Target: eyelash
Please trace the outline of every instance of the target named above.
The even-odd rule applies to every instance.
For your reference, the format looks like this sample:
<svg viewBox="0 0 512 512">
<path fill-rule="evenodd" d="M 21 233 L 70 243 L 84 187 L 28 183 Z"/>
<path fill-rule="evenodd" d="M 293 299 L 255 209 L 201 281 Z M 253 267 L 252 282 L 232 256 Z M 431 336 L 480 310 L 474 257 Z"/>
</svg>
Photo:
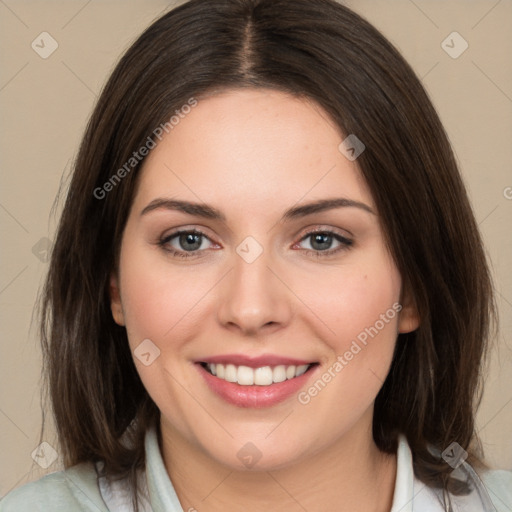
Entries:
<svg viewBox="0 0 512 512">
<path fill-rule="evenodd" d="M 307 249 L 303 251 L 318 258 L 330 256 L 339 252 L 348 250 L 353 245 L 353 241 L 332 231 L 319 229 L 317 230 L 309 231 L 298 241 L 301 242 L 316 234 L 323 234 L 331 236 L 341 244 L 338 248 L 325 250 L 326 251 L 318 251 Z M 195 256 L 199 251 L 192 251 L 188 253 L 185 251 L 179 251 L 172 249 L 166 247 L 169 242 L 175 238 L 183 234 L 193 234 L 210 239 L 207 235 L 201 231 L 196 229 L 186 230 L 178 231 L 162 238 L 158 242 L 158 244 L 161 248 L 175 257 L 184 258 L 190 258 Z"/>
</svg>

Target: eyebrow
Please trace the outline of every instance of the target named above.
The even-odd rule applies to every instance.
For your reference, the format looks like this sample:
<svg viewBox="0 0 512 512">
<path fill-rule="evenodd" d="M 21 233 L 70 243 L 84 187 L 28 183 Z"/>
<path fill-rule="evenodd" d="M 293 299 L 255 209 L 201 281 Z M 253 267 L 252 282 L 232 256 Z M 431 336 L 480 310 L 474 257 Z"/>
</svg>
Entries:
<svg viewBox="0 0 512 512">
<path fill-rule="evenodd" d="M 141 212 L 141 216 L 158 209 L 175 210 L 195 216 L 215 220 L 226 221 L 225 215 L 213 206 L 206 204 L 167 198 L 156 198 L 147 205 Z M 281 221 L 291 220 L 304 217 L 312 214 L 343 207 L 355 207 L 374 215 L 376 214 L 371 207 L 364 203 L 350 199 L 344 198 L 333 198 L 320 200 L 289 208 L 283 215 Z"/>
</svg>

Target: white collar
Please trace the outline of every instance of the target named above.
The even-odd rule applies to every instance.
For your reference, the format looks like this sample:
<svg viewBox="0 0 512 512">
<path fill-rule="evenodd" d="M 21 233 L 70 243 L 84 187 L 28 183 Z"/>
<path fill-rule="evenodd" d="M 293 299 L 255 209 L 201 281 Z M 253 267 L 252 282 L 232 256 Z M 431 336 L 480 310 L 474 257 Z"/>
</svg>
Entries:
<svg viewBox="0 0 512 512">
<path fill-rule="evenodd" d="M 444 512 L 441 491 L 430 488 L 414 476 L 412 454 L 405 435 L 400 434 L 398 439 L 397 458 L 397 468 L 393 500 L 391 512 Z M 183 512 L 182 508 L 163 461 L 155 428 L 149 428 L 145 437 L 146 471 L 139 474 L 142 489 L 149 495 L 151 504 L 143 498 L 141 512 Z M 131 499 L 128 485 L 126 481 L 116 481 L 109 483 L 103 478 L 99 478 L 100 491 L 105 502 L 111 512 L 132 512 Z M 462 501 L 471 506 L 467 510 L 494 510 L 487 508 L 482 508 L 482 501 L 478 500 L 478 493 L 472 493 Z M 466 510 L 457 508 L 454 510 Z"/>
<path fill-rule="evenodd" d="M 391 512 L 445 512 L 439 501 L 439 493 L 437 493 L 414 476 L 412 454 L 406 438 L 404 434 L 400 434 L 398 439 L 397 458 L 397 468 L 393 501 L 392 505 Z"/>
</svg>

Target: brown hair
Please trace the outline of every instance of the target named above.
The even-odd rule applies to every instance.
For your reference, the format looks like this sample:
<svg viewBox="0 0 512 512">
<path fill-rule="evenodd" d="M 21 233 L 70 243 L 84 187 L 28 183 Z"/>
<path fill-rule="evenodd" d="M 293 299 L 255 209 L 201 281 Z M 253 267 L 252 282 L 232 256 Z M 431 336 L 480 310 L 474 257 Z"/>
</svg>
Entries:
<svg viewBox="0 0 512 512">
<path fill-rule="evenodd" d="M 104 88 L 88 124 L 76 161 L 53 252 L 42 303 L 41 333 L 50 397 L 66 467 L 85 461 L 104 461 L 107 475 L 132 475 L 144 465 L 144 433 L 160 414 L 142 384 L 132 359 L 125 329 L 117 325 L 110 314 L 109 275 L 116 268 L 121 239 L 142 163 L 138 163 L 102 200 L 93 192 L 104 185 L 172 114 L 193 96 L 198 99 L 214 90 L 247 87 L 267 87 L 314 100 L 328 112 L 344 134 L 356 134 L 367 147 L 357 161 L 374 199 L 390 251 L 422 319 L 418 330 L 398 336 L 391 369 L 375 403 L 373 434 L 377 447 L 386 452 L 396 451 L 398 433 L 404 433 L 411 447 L 416 475 L 429 485 L 449 488 L 451 467 L 427 449 L 431 444 L 442 451 L 455 440 L 470 453 L 469 461 L 478 463 L 474 417 L 481 395 L 479 376 L 496 312 L 491 281 L 480 234 L 445 131 L 421 83 L 399 53 L 373 26 L 344 6 L 330 0 L 191 0 L 159 18 L 138 38 L 121 59 Z M 122 441 L 123 432 L 131 438 L 131 446 Z"/>
</svg>

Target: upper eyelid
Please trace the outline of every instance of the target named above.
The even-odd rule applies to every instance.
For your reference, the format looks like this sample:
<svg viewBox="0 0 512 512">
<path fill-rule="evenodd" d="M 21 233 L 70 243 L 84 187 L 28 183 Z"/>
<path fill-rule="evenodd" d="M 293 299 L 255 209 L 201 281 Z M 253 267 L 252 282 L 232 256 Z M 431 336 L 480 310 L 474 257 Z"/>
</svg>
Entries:
<svg viewBox="0 0 512 512">
<path fill-rule="evenodd" d="M 208 238 L 212 238 L 207 232 L 209 230 L 201 226 L 199 227 L 194 226 L 190 227 L 185 226 L 185 227 L 176 228 L 171 230 L 167 230 L 160 236 L 160 240 L 166 239 L 182 233 L 197 233 L 202 235 Z"/>
<path fill-rule="evenodd" d="M 308 227 L 300 230 L 295 236 L 300 236 L 301 241 L 305 237 L 313 233 L 323 233 L 325 232 L 334 234 L 340 236 L 344 238 L 352 238 L 355 236 L 351 232 L 345 229 L 330 227 L 320 224 L 313 227 Z M 342 234 L 343 231 L 347 234 Z"/>
</svg>

